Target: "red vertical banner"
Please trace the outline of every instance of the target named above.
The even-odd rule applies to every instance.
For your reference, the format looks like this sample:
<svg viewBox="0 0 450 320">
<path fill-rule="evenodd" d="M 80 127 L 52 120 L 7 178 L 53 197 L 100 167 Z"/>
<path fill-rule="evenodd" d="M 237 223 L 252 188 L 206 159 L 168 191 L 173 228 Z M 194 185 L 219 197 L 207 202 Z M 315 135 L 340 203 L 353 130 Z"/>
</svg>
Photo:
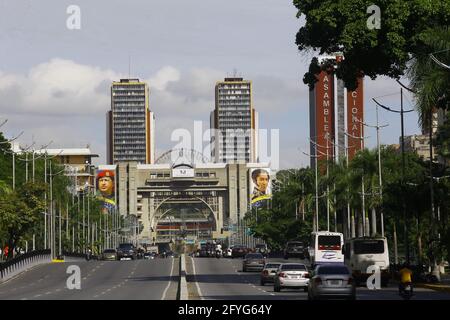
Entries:
<svg viewBox="0 0 450 320">
<path fill-rule="evenodd" d="M 347 131 L 349 135 L 356 137 L 364 137 L 364 126 L 361 122 L 363 121 L 364 117 L 364 106 L 363 83 L 363 79 L 361 76 L 358 80 L 358 87 L 353 91 L 347 90 Z M 358 151 L 364 148 L 364 144 L 363 140 L 356 138 L 348 137 L 348 152 L 349 160 L 351 160 Z"/>
<path fill-rule="evenodd" d="M 334 119 L 334 75 L 323 70 L 318 76 L 318 81 L 315 86 L 316 93 L 315 97 L 316 99 L 315 103 L 316 113 L 316 135 L 313 139 L 317 144 L 317 152 L 318 160 L 326 160 L 327 156 L 326 155 L 328 149 L 328 159 L 333 159 L 333 147 L 335 130 Z"/>
</svg>

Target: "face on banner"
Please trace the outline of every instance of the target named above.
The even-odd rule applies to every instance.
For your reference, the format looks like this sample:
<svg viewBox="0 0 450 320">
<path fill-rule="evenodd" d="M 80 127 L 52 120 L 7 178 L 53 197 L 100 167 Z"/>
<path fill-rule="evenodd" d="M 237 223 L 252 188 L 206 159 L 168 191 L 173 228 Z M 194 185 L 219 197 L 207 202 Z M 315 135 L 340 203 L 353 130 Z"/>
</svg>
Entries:
<svg viewBox="0 0 450 320">
<path fill-rule="evenodd" d="M 110 170 L 100 170 L 97 175 L 97 179 L 98 197 L 103 203 L 103 211 L 112 210 L 115 208 L 115 176 L 114 171 Z"/>
<path fill-rule="evenodd" d="M 251 172 L 251 188 L 252 192 L 251 197 L 251 203 L 252 207 L 258 207 L 263 205 L 265 201 L 271 199 L 271 192 L 270 173 L 270 169 L 266 168 L 259 169 L 253 169 Z"/>
</svg>

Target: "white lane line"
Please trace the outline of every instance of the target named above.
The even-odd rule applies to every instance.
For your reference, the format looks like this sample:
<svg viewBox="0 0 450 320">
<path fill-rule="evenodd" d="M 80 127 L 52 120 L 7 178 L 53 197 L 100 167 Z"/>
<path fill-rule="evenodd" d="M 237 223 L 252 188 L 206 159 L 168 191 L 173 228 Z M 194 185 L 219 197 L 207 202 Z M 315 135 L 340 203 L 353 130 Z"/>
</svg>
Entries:
<svg viewBox="0 0 450 320">
<path fill-rule="evenodd" d="M 271 296 L 275 296 L 275 294 L 271 293 L 270 294 Z"/>
<path fill-rule="evenodd" d="M 42 296 L 41 294 L 38 294 L 33 297 L 36 298 Z"/>
<path fill-rule="evenodd" d="M 199 283 L 196 281 L 195 280 L 196 287 L 201 300 L 205 300 L 204 299 L 203 295 L 200 289 Z M 196 272 L 195 265 L 195 260 L 191 257 L 190 256 L 191 260 L 193 269 L 194 279 L 195 279 Z"/>
<path fill-rule="evenodd" d="M 171 282 L 171 280 L 169 280 L 167 286 L 164 291 L 162 296 L 161 300 L 165 300 L 167 292 L 170 286 Z M 172 259 L 172 265 L 171 269 L 170 278 L 171 279 L 173 274 L 174 268 L 174 264 L 175 266 L 174 261 L 176 259 Z"/>
</svg>

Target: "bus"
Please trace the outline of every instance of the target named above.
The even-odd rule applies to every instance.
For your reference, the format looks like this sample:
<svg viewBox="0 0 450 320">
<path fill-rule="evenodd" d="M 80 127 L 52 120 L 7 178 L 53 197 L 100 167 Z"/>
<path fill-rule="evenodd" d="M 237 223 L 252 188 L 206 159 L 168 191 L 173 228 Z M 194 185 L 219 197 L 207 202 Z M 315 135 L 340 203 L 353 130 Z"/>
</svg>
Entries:
<svg viewBox="0 0 450 320">
<path fill-rule="evenodd" d="M 343 243 L 343 234 L 341 233 L 325 231 L 319 231 L 317 232 L 311 232 L 311 238 L 310 245 L 308 251 L 310 258 L 310 262 L 313 269 L 317 264 L 331 263 L 344 263 L 344 257 L 342 251 Z"/>
<path fill-rule="evenodd" d="M 389 268 L 390 268 L 389 255 L 387 239 L 384 237 L 360 237 L 346 240 L 344 248 L 344 260 L 346 265 L 351 269 L 356 282 L 367 281 L 367 278 L 373 273 L 368 273 L 367 270 L 369 266 L 374 265 L 379 266 L 381 273 L 381 286 L 387 286 L 390 277 Z"/>
</svg>

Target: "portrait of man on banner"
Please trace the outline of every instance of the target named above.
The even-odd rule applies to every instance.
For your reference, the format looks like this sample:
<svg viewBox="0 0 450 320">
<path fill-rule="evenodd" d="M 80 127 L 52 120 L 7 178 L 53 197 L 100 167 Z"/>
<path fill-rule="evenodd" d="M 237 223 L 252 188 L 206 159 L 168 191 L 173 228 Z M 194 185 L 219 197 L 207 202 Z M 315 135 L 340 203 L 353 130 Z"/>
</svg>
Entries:
<svg viewBox="0 0 450 320">
<path fill-rule="evenodd" d="M 251 198 L 251 207 L 262 207 L 267 201 L 271 199 L 270 171 L 269 169 L 254 169 L 251 173 L 251 187 L 252 191 Z"/>
<path fill-rule="evenodd" d="M 115 208 L 116 204 L 115 199 L 115 176 L 114 171 L 110 170 L 102 170 L 98 172 L 97 177 L 98 199 L 103 202 L 103 206 L 102 211 L 105 213 L 111 212 Z"/>
</svg>

